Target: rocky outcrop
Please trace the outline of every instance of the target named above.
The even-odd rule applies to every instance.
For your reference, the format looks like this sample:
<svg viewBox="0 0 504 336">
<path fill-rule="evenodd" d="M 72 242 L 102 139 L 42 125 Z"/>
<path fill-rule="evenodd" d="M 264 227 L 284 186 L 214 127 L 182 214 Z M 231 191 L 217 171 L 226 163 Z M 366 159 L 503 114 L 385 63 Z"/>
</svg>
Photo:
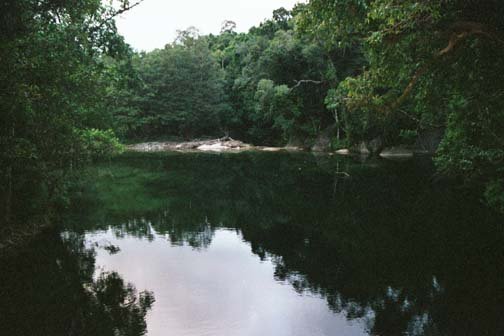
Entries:
<svg viewBox="0 0 504 336">
<path fill-rule="evenodd" d="M 378 154 L 383 150 L 384 146 L 384 145 L 383 141 L 381 137 L 376 137 L 370 141 L 366 142 L 366 146 L 371 154 L 375 155 Z"/>
<path fill-rule="evenodd" d="M 219 152 L 228 150 L 241 149 L 241 147 L 237 146 L 238 147 L 229 146 L 228 144 L 221 142 L 217 142 L 219 143 L 209 144 L 204 144 L 196 148 L 197 150 L 204 151 L 210 151 Z"/>
<path fill-rule="evenodd" d="M 384 143 L 380 136 L 370 141 L 363 141 L 350 147 L 349 149 L 350 153 L 367 156 L 369 155 L 378 156 L 385 158 L 408 158 L 412 157 L 416 154 L 424 154 L 431 155 L 435 154 L 443 138 L 445 130 L 442 128 L 423 130 L 419 135 L 414 145 L 410 146 L 398 144 L 400 145 L 390 146 L 385 148 Z"/>
<path fill-rule="evenodd" d="M 218 139 L 204 140 L 197 140 L 185 142 L 152 142 L 144 143 L 128 146 L 128 150 L 140 152 L 189 151 L 224 152 L 238 152 L 246 150 L 252 150 L 272 152 L 285 151 L 299 151 L 310 150 L 314 152 L 331 152 L 331 142 L 334 131 L 334 127 L 329 127 L 320 133 L 312 146 L 308 145 L 309 140 L 302 140 L 293 136 L 285 147 L 256 147 L 228 137 Z M 384 142 L 380 136 L 369 141 L 363 141 L 346 149 L 341 149 L 335 152 L 335 154 L 343 155 L 378 156 L 389 159 L 400 159 L 413 157 L 416 154 L 434 154 L 436 151 L 444 135 L 444 129 L 432 129 L 421 132 L 414 146 L 399 145 L 391 147 L 384 148 Z"/>
<path fill-rule="evenodd" d="M 372 154 L 371 153 L 368 148 L 365 142 L 363 141 L 353 146 L 349 149 L 353 154 L 368 155 Z"/>
<path fill-rule="evenodd" d="M 283 148 L 279 147 L 263 147 L 259 149 L 266 152 L 278 152 L 284 150 Z"/>
<path fill-rule="evenodd" d="M 136 144 L 127 147 L 128 150 L 140 152 L 152 152 L 175 151 L 212 151 L 216 152 L 227 151 L 237 151 L 251 149 L 253 146 L 231 138 L 227 137 L 226 138 L 207 140 L 198 140 L 180 143 L 174 142 L 153 142 Z"/>
<path fill-rule="evenodd" d="M 366 155 L 378 155 L 382 150 L 384 146 L 381 137 L 377 137 L 369 141 L 363 141 L 349 148 L 349 151 L 355 154 Z"/>
<path fill-rule="evenodd" d="M 336 151 L 335 150 L 335 154 L 342 155 L 349 155 L 351 154 L 350 150 L 346 149 L 340 149 Z"/>
<path fill-rule="evenodd" d="M 305 149 L 293 146 L 279 147 L 269 147 L 255 146 L 227 137 L 226 138 L 207 140 L 198 140 L 178 143 L 176 142 L 153 142 L 143 143 L 127 146 L 127 150 L 138 152 L 168 152 L 172 151 L 183 152 L 195 152 L 199 151 L 206 152 L 239 152 L 251 150 L 270 152 L 289 151 L 301 151 Z"/>
</svg>

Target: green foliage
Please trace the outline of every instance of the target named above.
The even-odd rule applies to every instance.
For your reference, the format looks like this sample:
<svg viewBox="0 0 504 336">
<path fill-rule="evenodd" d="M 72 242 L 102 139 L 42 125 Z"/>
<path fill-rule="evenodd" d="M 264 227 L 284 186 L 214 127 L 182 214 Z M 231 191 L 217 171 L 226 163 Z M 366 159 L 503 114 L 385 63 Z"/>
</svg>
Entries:
<svg viewBox="0 0 504 336">
<path fill-rule="evenodd" d="M 176 135 L 188 138 L 206 135 L 219 135 L 223 133 L 221 121 L 227 111 L 227 107 L 224 102 L 223 79 L 223 73 L 208 46 L 207 38 L 197 36 L 197 30 L 180 31 L 176 42 L 167 45 L 164 49 L 141 55 L 134 62 L 136 71 L 143 84 L 138 94 L 137 104 L 138 108 L 125 118 L 128 130 L 127 134 L 135 136 L 147 136 L 155 137 L 163 135 Z"/>
<path fill-rule="evenodd" d="M 121 66 L 120 60 L 124 61 L 129 49 L 117 32 L 113 18 L 117 10 L 93 0 L 63 2 L 52 0 L 37 1 L 33 0 L 6 0 L 0 6 L 0 101 L 3 111 L 0 115 L 0 193 L 2 222 L 15 222 L 14 211 L 24 203 L 48 205 L 64 192 L 67 178 L 71 170 L 87 162 L 87 154 L 78 149 L 90 145 L 80 141 L 92 139 L 81 136 L 75 129 L 108 129 L 114 126 L 112 112 L 122 105 L 110 99 L 109 80 L 114 76 L 119 83 L 123 75 L 113 69 Z M 108 155 L 106 148 L 101 148 L 102 154 Z M 127 6 L 127 1 L 119 1 L 123 6 Z M 104 132 L 103 141 L 109 134 Z M 36 190 L 29 194 L 28 189 Z M 101 153 L 93 152 L 95 157 Z"/>
<path fill-rule="evenodd" d="M 134 53 L 117 33 L 113 18 L 118 11 L 97 0 L 64 2 L 53 0 L 6 0 L 0 6 L 0 103 L 5 111 L 0 116 L 0 160 L 8 163 L 0 167 L 1 188 L 5 198 L 5 218 L 10 221 L 10 207 L 23 196 L 24 185 L 31 179 L 38 183 L 41 197 L 55 198 L 69 170 L 101 157 L 109 157 L 122 149 L 110 128 L 122 139 L 186 138 L 229 135 L 252 143 L 282 145 L 293 139 L 308 144 L 324 130 L 336 128 L 335 148 L 379 138 L 385 145 L 412 144 L 423 130 L 445 128 L 446 132 L 435 160 L 441 172 L 462 177 L 467 181 L 493 186 L 503 178 L 504 146 L 501 133 L 504 128 L 504 85 L 501 78 L 504 71 L 504 22 L 504 4 L 491 0 L 480 6 L 476 1 L 405 0 L 315 0 L 296 5 L 292 11 L 281 8 L 274 11 L 272 17 L 246 33 L 236 33 L 236 23 L 226 20 L 219 35 L 201 36 L 194 26 L 178 32 L 178 37 L 164 48 L 147 53 Z M 120 1 L 124 8 L 129 1 Z M 492 195 L 499 189 L 492 186 Z"/>
<path fill-rule="evenodd" d="M 81 152 L 84 156 L 93 160 L 108 159 L 124 151 L 124 146 L 119 141 L 112 130 L 85 129 L 83 130 L 75 130 L 78 134 L 81 147 Z"/>
<path fill-rule="evenodd" d="M 486 183 L 503 176 L 499 168 L 504 158 L 504 144 L 502 140 L 504 101 L 502 75 L 504 68 L 504 24 L 501 18 L 504 14 L 504 3 L 494 0 L 483 2 L 456 0 L 443 1 L 435 0 L 424 1 L 412 0 L 398 2 L 394 0 L 311 0 L 297 18 L 298 29 L 308 36 L 325 41 L 325 47 L 336 47 L 346 50 L 360 50 L 364 58 L 361 69 L 340 82 L 326 99 L 327 107 L 342 112 L 343 127 L 349 140 L 354 143 L 380 136 L 388 144 L 413 143 L 413 133 L 407 135 L 403 130 L 422 130 L 445 127 L 446 133 L 436 159 L 439 169 L 445 173 L 464 177 L 466 181 L 476 181 Z"/>
<path fill-rule="evenodd" d="M 216 54 L 225 55 L 222 65 L 225 71 L 226 93 L 232 112 L 227 128 L 237 137 L 259 144 L 285 144 L 291 137 L 304 139 L 316 136 L 319 131 L 332 123 L 331 115 L 325 108 L 323 102 L 330 82 L 337 78 L 333 60 L 338 59 L 333 50 L 325 50 L 319 41 L 309 39 L 295 29 L 296 16 L 301 12 L 302 5 L 298 5 L 292 12 L 281 8 L 273 13 L 273 18 L 265 21 L 258 27 L 252 28 L 248 34 L 242 34 L 211 36 L 209 45 Z M 264 80 L 271 83 L 267 89 Z"/>
<path fill-rule="evenodd" d="M 106 63 L 109 82 L 108 97 L 114 104 L 114 129 L 123 138 L 150 138 L 220 136 L 225 134 L 259 144 L 284 144 L 292 137 L 306 138 L 315 137 L 320 130 L 330 125 L 333 119 L 322 104 L 330 82 L 337 80 L 339 72 L 345 73 L 345 69 L 336 70 L 334 65 L 345 58 L 331 49 L 327 50 L 317 41 L 306 38 L 295 30 L 295 16 L 299 14 L 303 6 L 299 5 L 292 12 L 281 8 L 275 11 L 272 18 L 253 28 L 246 34 L 235 32 L 235 22 L 225 21 L 220 35 L 201 36 L 196 28 L 192 27 L 178 33 L 177 39 L 160 50 L 132 55 L 129 61 Z M 263 87 L 262 80 L 273 82 L 273 87 Z"/>
<path fill-rule="evenodd" d="M 254 126 L 251 130 L 252 134 L 259 132 L 265 128 L 272 130 L 272 135 L 281 136 L 284 141 L 288 140 L 291 132 L 294 130 L 295 118 L 300 115 L 298 108 L 292 100 L 290 96 L 290 89 L 285 85 L 276 86 L 272 80 L 263 79 L 259 81 L 254 98 L 256 102 L 255 112 L 251 117 L 254 122 Z"/>
</svg>

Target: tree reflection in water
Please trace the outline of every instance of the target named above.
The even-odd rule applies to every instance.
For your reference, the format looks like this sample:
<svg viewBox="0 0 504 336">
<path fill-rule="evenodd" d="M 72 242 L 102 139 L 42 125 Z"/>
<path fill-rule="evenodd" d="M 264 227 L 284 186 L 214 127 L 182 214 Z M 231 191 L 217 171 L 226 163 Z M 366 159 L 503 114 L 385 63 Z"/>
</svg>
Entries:
<svg viewBox="0 0 504 336">
<path fill-rule="evenodd" d="M 149 292 L 138 293 L 133 285 L 126 284 L 118 273 L 101 273 L 94 280 L 95 264 L 95 250 L 85 246 L 81 236 L 67 234 L 62 236 L 54 231 L 42 235 L 27 248 L 20 251 L 18 255 L 0 261 L 0 319 L 1 333 L 7 335 L 66 335 L 140 336 L 146 333 L 146 313 L 151 308 L 154 301 L 153 293 Z"/>
<path fill-rule="evenodd" d="M 326 298 L 329 306 L 336 312 L 344 312 L 348 319 L 364 318 L 368 320 L 370 335 L 495 335 L 504 333 L 504 323 L 500 317 L 504 288 L 499 274 L 504 274 L 504 238 L 500 218 L 481 207 L 470 191 L 458 188 L 450 183 L 431 183 L 431 162 L 421 161 L 398 163 L 376 162 L 361 163 L 321 156 L 276 154 L 245 154 L 236 156 L 192 155 L 132 155 L 115 164 L 98 168 L 101 179 L 87 187 L 88 198 L 82 196 L 78 205 L 88 204 L 89 211 L 79 212 L 79 220 L 87 216 L 94 229 L 112 227 L 118 236 L 129 235 L 153 239 L 152 231 L 166 236 L 172 244 L 186 244 L 196 248 L 204 248 L 210 244 L 216 228 L 224 227 L 238 229 L 260 259 L 270 258 L 276 266 L 275 276 L 278 280 L 289 282 L 299 292 L 318 293 Z"/>
<path fill-rule="evenodd" d="M 34 255 L 36 265 L 48 265 L 43 271 L 47 298 L 56 297 L 50 290 L 57 288 L 65 297 L 49 306 L 60 312 L 65 318 L 38 326 L 38 330 L 67 321 L 55 331 L 72 329 L 97 332 L 90 316 L 100 316 L 109 331 L 116 330 L 122 335 L 133 330 L 137 335 L 145 331 L 144 317 L 153 300 L 151 293 L 136 295 L 134 289 L 123 282 L 117 274 L 105 274 L 93 281 L 93 251 L 83 247 L 84 232 L 111 229 L 117 237 L 131 236 L 152 241 L 162 235 L 173 245 L 184 245 L 203 250 L 211 244 L 216 229 L 225 228 L 237 230 L 259 258 L 272 260 L 277 280 L 290 283 L 298 293 L 314 293 L 324 297 L 332 311 L 344 313 L 349 320 L 365 319 L 370 335 L 504 335 L 504 321 L 501 317 L 504 299 L 504 237 L 502 218 L 481 207 L 470 191 L 445 182 L 431 183 L 430 162 L 414 161 L 400 163 L 376 162 L 359 162 L 309 154 L 251 153 L 237 155 L 129 154 L 113 163 L 94 168 L 90 173 L 91 181 L 76 192 L 75 208 L 66 222 L 65 232 L 72 232 L 63 240 L 53 239 L 56 247 L 45 255 Z M 65 309 L 78 300 L 85 302 L 86 309 Z M 20 294 L 26 302 L 37 302 L 37 298 L 27 296 L 41 293 Z M 63 255 L 68 260 L 62 269 L 57 266 Z M 32 307 L 28 317 L 43 313 Z M 68 252 L 69 241 L 75 252 Z M 26 318 L 32 321 L 44 321 L 37 318 Z"/>
</svg>

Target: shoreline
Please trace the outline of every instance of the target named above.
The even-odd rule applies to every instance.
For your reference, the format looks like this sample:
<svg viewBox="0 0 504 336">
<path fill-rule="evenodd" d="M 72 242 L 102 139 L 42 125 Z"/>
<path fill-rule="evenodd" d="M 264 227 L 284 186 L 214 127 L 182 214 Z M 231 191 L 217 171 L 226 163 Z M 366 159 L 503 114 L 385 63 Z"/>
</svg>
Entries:
<svg viewBox="0 0 504 336">
<path fill-rule="evenodd" d="M 245 143 L 241 141 L 226 137 L 226 138 L 206 140 L 196 140 L 184 142 L 147 142 L 129 145 L 126 146 L 126 151 L 139 152 L 208 152 L 221 153 L 226 152 L 237 153 L 247 151 L 261 151 L 268 152 L 291 151 L 306 151 L 304 148 L 288 146 L 282 147 L 258 146 Z"/>
<path fill-rule="evenodd" d="M 183 142 L 168 141 L 166 142 L 146 142 L 128 145 L 126 146 L 126 150 L 131 152 L 146 153 L 174 152 L 187 153 L 196 153 L 200 152 L 213 153 L 238 153 L 250 151 L 265 152 L 302 152 L 321 153 L 329 155 L 346 156 L 375 156 L 390 160 L 401 160 L 414 158 L 416 156 L 424 156 L 430 154 L 424 152 L 411 149 L 400 146 L 395 147 L 385 148 L 378 153 L 373 154 L 368 151 L 362 151 L 349 149 L 323 150 L 318 151 L 313 149 L 291 146 L 278 147 L 268 146 L 257 146 L 245 143 L 241 141 L 226 137 L 226 138 L 206 140 L 195 140 Z"/>
</svg>

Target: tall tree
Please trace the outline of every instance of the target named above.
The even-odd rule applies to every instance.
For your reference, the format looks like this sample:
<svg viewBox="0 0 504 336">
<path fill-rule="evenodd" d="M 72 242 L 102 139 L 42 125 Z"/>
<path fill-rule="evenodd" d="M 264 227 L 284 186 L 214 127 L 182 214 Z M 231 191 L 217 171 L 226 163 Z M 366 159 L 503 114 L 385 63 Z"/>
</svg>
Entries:
<svg viewBox="0 0 504 336">
<path fill-rule="evenodd" d="M 360 75 L 350 77 L 341 84 L 333 100 L 344 102 L 340 105 L 349 121 L 347 126 L 355 141 L 381 136 L 389 143 L 397 142 L 402 131 L 418 131 L 435 127 L 446 128 L 445 137 L 438 153 L 437 163 L 442 172 L 464 176 L 467 181 L 483 181 L 488 184 L 487 196 L 493 199 L 504 194 L 502 163 L 504 159 L 504 144 L 502 140 L 502 130 L 504 126 L 504 108 L 503 83 L 499 79 L 504 68 L 504 22 L 500 19 L 504 13 L 504 5 L 501 1 L 491 0 L 485 2 L 460 0 L 399 1 L 393 0 L 311 0 L 299 23 L 306 33 L 335 45 L 348 49 L 356 45 L 362 45 L 367 65 Z"/>
<path fill-rule="evenodd" d="M 138 64 L 138 70 L 141 78 L 145 83 L 145 98 L 141 105 L 145 127 L 139 128 L 139 133 L 154 136 L 161 136 L 174 135 L 189 138 L 197 136 L 222 134 L 224 131 L 221 126 L 221 116 L 225 111 L 223 84 L 223 73 L 211 52 L 206 37 L 198 37 L 198 31 L 193 28 L 188 30 L 180 31 L 174 43 L 168 44 L 163 50 L 156 50 L 140 57 Z"/>
<path fill-rule="evenodd" d="M 104 71 L 102 60 L 105 55 L 116 57 L 127 48 L 122 39 L 117 33 L 113 19 L 117 13 L 125 11 L 133 5 L 123 2 L 120 10 L 102 6 L 100 0 L 70 1 L 64 2 L 52 0 L 37 1 L 33 0 L 5 0 L 0 5 L 0 104 L 4 110 L 0 117 L 0 171 L 4 215 L 2 219 L 9 223 L 13 221 L 11 209 L 27 201 L 27 197 L 41 195 L 41 200 L 53 200 L 57 195 L 67 171 L 84 161 L 90 148 L 82 136 L 100 134 L 113 148 L 116 144 L 114 138 L 105 133 L 86 131 L 91 128 L 109 128 L 111 119 L 104 105 L 102 78 Z M 30 214 L 31 208 L 23 213 Z"/>
</svg>

